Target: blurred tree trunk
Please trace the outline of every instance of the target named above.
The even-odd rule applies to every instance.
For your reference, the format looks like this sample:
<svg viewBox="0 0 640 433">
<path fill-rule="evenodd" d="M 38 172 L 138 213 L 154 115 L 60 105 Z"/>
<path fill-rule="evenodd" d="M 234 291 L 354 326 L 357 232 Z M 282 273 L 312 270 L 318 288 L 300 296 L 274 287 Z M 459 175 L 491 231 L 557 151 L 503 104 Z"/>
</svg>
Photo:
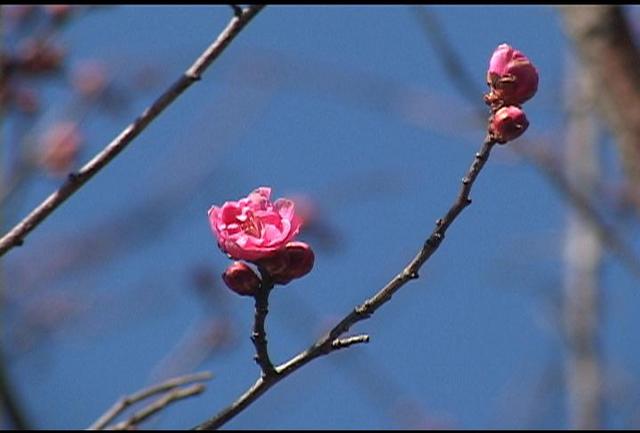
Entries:
<svg viewBox="0 0 640 433">
<path fill-rule="evenodd" d="M 573 40 L 586 71 L 593 81 L 596 89 L 596 100 L 603 115 L 616 139 L 622 162 L 631 191 L 636 191 L 640 191 L 640 52 L 634 42 L 632 33 L 621 6 L 603 5 L 591 6 L 565 6 L 560 8 L 569 35 Z M 636 204 L 640 207 L 639 193 L 635 192 L 633 197 Z"/>
<path fill-rule="evenodd" d="M 570 428 L 579 429 L 598 429 L 603 427 L 603 386 L 598 333 L 601 321 L 599 280 L 601 266 L 602 244 L 596 228 L 591 221 L 575 208 L 570 208 L 565 243 L 565 253 L 566 271 L 564 285 L 564 326 L 567 345 L 565 368 L 565 376 Z M 569 182 L 586 197 L 592 198 L 599 176 L 597 139 L 598 135 L 593 110 L 595 87 L 581 66 L 573 64 L 568 81 L 568 127 L 566 143 L 566 174 Z"/>
</svg>

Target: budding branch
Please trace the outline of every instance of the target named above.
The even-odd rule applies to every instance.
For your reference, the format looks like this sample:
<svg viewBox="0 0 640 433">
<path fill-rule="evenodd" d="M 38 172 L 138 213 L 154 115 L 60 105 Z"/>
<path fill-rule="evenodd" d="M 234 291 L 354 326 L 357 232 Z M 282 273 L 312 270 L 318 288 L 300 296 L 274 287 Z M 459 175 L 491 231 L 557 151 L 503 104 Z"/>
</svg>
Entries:
<svg viewBox="0 0 640 433">
<path fill-rule="evenodd" d="M 275 367 L 275 374 L 266 374 L 263 366 L 263 374 L 248 390 L 229 406 L 213 417 L 197 426 L 197 430 L 210 430 L 217 429 L 236 416 L 278 382 L 304 365 L 319 357 L 340 349 L 359 343 L 365 343 L 369 341 L 368 335 L 361 335 L 339 339 L 355 324 L 372 316 L 375 311 L 391 299 L 394 294 L 408 282 L 419 277 L 418 272 L 424 264 L 438 248 L 445 236 L 447 229 L 459 215 L 471 202 L 470 194 L 473 184 L 487 161 L 496 142 L 493 138 L 487 136 L 462 182 L 461 188 L 455 201 L 443 218 L 437 220 L 434 230 L 424 243 L 419 252 L 409 264 L 372 297 L 366 300 L 358 306 L 327 333 L 307 349 L 281 365 Z M 266 338 L 262 349 L 266 352 Z M 259 314 L 256 310 L 256 321 Z"/>
</svg>

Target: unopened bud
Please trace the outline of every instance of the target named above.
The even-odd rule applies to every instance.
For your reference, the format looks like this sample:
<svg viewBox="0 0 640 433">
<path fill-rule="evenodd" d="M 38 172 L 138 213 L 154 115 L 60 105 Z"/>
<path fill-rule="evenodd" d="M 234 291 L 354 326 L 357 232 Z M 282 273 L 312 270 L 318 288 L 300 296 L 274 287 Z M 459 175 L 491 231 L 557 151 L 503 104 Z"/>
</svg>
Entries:
<svg viewBox="0 0 640 433">
<path fill-rule="evenodd" d="M 489 125 L 489 132 L 492 138 L 496 140 L 498 143 L 503 144 L 520 136 L 526 130 L 529 125 L 529 123 L 523 110 L 516 106 L 508 106 L 500 108 L 491 118 Z"/>
<path fill-rule="evenodd" d="M 533 97 L 537 90 L 539 79 L 537 69 L 525 55 L 507 44 L 502 44 L 496 48 L 491 58 L 487 75 L 487 83 L 491 89 L 490 93 L 486 97 L 487 102 L 492 106 L 513 105 L 520 105 Z"/>
<path fill-rule="evenodd" d="M 283 249 L 272 255 L 262 258 L 256 262 L 260 267 L 266 271 L 272 276 L 278 275 L 286 271 L 286 270 L 289 265 L 289 256 L 285 249 Z"/>
<path fill-rule="evenodd" d="M 242 296 L 251 296 L 255 295 L 261 283 L 260 279 L 250 267 L 244 263 L 236 261 L 227 267 L 222 277 L 227 286 L 233 291 Z"/>
<path fill-rule="evenodd" d="M 272 276 L 275 283 L 282 284 L 288 284 L 291 280 L 299 278 L 310 272 L 313 267 L 315 259 L 315 254 L 309 245 L 305 243 L 296 241 L 296 242 L 289 242 L 281 253 L 287 256 L 288 265 L 285 270 Z"/>
</svg>

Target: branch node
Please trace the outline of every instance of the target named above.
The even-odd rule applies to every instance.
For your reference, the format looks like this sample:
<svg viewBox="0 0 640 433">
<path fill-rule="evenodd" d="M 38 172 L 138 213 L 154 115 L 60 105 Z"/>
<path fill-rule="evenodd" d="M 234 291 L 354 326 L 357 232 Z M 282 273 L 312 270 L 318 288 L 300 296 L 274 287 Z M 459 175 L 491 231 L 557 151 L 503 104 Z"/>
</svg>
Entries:
<svg viewBox="0 0 640 433">
<path fill-rule="evenodd" d="M 348 337 L 335 339 L 331 344 L 331 349 L 336 350 L 349 347 L 356 344 L 368 343 L 370 339 L 369 335 L 365 334 L 361 334 L 363 335 L 359 335 Z"/>
<path fill-rule="evenodd" d="M 235 16 L 239 18 L 243 13 L 244 12 L 242 8 L 242 7 L 239 6 L 235 4 L 231 4 L 229 5 L 233 10 L 233 12 Z"/>
<path fill-rule="evenodd" d="M 192 82 L 196 82 L 201 80 L 202 78 L 201 74 L 190 71 L 189 71 L 185 73 L 185 76 Z"/>
<path fill-rule="evenodd" d="M 364 304 L 357 306 L 354 310 L 355 313 L 359 316 L 363 318 L 368 318 L 372 314 L 368 312 L 368 306 L 365 302 Z"/>
</svg>

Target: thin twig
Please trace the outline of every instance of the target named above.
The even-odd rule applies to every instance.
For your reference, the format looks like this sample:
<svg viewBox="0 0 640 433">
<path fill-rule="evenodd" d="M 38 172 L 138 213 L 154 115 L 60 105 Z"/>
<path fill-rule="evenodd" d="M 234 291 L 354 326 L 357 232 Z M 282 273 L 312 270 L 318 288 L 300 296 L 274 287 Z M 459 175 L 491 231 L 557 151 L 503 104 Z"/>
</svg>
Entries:
<svg viewBox="0 0 640 433">
<path fill-rule="evenodd" d="M 99 430 L 103 429 L 127 408 L 134 404 L 150 397 L 189 383 L 198 382 L 209 380 L 214 376 L 209 372 L 198 372 L 200 373 L 190 374 L 173 378 L 159 384 L 154 385 L 127 396 L 122 397 L 108 410 L 95 421 L 87 430 Z"/>
<path fill-rule="evenodd" d="M 261 377 L 242 395 L 229 406 L 210 419 L 195 427 L 199 430 L 210 430 L 217 429 L 236 416 L 278 382 L 304 365 L 319 357 L 330 353 L 343 347 L 340 343 L 334 346 L 334 342 L 358 322 L 369 318 L 377 309 L 390 300 L 395 293 L 408 282 L 418 278 L 418 272 L 424 264 L 438 248 L 444 238 L 448 228 L 458 216 L 471 202 L 470 194 L 472 186 L 487 160 L 496 142 L 487 136 L 469 169 L 462 181 L 462 186 L 455 201 L 443 218 L 437 220 L 435 229 L 424 243 L 421 249 L 411 262 L 372 297 L 366 300 L 345 317 L 331 330 L 307 349 L 276 368 L 277 375 Z"/>
<path fill-rule="evenodd" d="M 201 394 L 206 388 L 203 384 L 194 384 L 188 387 L 176 389 L 159 398 L 141 410 L 135 413 L 129 418 L 111 427 L 106 428 L 109 430 L 127 430 L 136 426 L 148 418 L 165 408 L 173 402 L 197 395 Z"/>
<path fill-rule="evenodd" d="M 276 375 L 277 373 L 268 353 L 268 347 L 266 335 L 265 324 L 266 318 L 268 314 L 268 301 L 270 293 L 274 285 L 271 276 L 260 268 L 262 279 L 262 283 L 254 298 L 255 300 L 255 311 L 253 332 L 251 338 L 256 350 L 256 354 L 254 359 L 261 369 L 262 375 L 266 377 Z"/>
<path fill-rule="evenodd" d="M 607 247 L 636 278 L 640 278 L 640 260 L 633 250 L 619 233 L 601 217 L 595 205 L 580 191 L 571 184 L 557 164 L 547 156 L 530 148 L 525 137 L 518 143 L 514 143 L 510 146 L 512 150 L 530 162 L 543 176 L 560 195 L 566 198 L 568 202 L 582 213 L 591 222 L 602 241 Z M 471 105 L 476 106 L 477 96 L 482 93 L 479 89 L 474 92 L 471 77 L 461 61 L 461 57 L 449 41 L 435 14 L 425 7 L 412 7 L 429 41 L 433 43 L 437 55 L 452 82 L 457 88 L 459 92 Z M 484 120 L 486 114 L 478 109 L 478 117 Z"/>
<path fill-rule="evenodd" d="M 132 123 L 127 127 L 99 153 L 95 156 L 76 173 L 71 173 L 62 186 L 48 197 L 21 221 L 0 239 L 0 257 L 12 248 L 22 245 L 26 236 L 52 213 L 58 207 L 104 167 L 123 150 L 160 114 L 196 81 L 200 80 L 203 73 L 241 31 L 252 18 L 263 9 L 265 5 L 252 5 L 243 10 L 242 15 L 238 17 L 234 16 L 226 27 L 217 38 L 187 70 L 182 76 L 155 101 Z"/>
</svg>

